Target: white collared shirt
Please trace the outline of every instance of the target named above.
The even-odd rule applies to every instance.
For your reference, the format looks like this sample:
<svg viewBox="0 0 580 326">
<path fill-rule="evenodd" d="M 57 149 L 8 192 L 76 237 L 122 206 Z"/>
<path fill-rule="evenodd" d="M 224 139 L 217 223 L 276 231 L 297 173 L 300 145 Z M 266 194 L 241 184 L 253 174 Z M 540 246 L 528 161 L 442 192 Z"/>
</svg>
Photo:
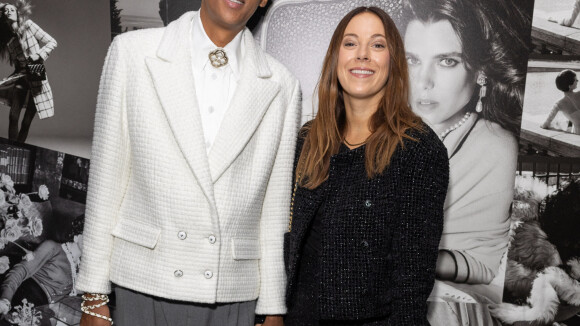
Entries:
<svg viewBox="0 0 580 326">
<path fill-rule="evenodd" d="M 209 53 L 219 48 L 210 40 L 205 31 L 198 11 L 194 16 L 191 26 L 192 44 L 191 54 L 196 96 L 197 96 L 207 151 L 209 153 L 218 132 L 221 124 L 235 92 L 240 75 L 240 71 L 239 62 L 243 55 L 243 46 L 241 41 L 244 30 L 240 31 L 231 42 L 223 48 L 228 58 L 228 64 L 217 69 L 211 65 L 209 58 Z"/>
</svg>

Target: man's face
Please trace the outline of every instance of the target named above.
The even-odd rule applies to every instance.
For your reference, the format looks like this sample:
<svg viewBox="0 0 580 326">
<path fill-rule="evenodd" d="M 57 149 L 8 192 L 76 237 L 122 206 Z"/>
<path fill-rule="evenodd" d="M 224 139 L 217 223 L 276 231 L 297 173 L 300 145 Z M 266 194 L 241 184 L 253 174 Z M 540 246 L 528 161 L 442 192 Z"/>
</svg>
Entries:
<svg viewBox="0 0 580 326">
<path fill-rule="evenodd" d="M 201 9 L 213 26 L 236 32 L 242 30 L 247 22 L 255 12 L 258 6 L 263 7 L 266 5 L 268 0 L 203 0 L 201 4 Z"/>
</svg>

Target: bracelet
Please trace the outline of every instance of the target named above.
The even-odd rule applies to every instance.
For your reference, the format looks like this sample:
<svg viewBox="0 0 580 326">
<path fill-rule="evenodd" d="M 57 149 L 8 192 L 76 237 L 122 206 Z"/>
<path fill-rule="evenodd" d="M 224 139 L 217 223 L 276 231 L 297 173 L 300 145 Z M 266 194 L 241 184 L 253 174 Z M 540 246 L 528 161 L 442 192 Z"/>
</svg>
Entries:
<svg viewBox="0 0 580 326">
<path fill-rule="evenodd" d="M 83 294 L 82 297 L 83 300 L 81 304 L 81 311 L 86 314 L 109 321 L 111 325 L 113 325 L 113 319 L 92 311 L 90 310 L 101 307 L 106 305 L 109 301 L 108 295 L 104 294 L 94 294 L 90 297 L 86 296 L 86 294 Z M 96 301 L 101 300 L 102 302 L 92 305 L 84 305 L 88 301 Z"/>
<path fill-rule="evenodd" d="M 82 299 L 83 297 L 83 301 L 81 304 L 81 308 L 85 308 L 86 310 L 90 310 L 101 307 L 105 305 L 109 302 L 109 299 L 107 295 L 103 295 L 99 294 L 92 297 L 88 297 L 83 294 Z M 94 305 L 85 305 L 86 301 L 98 301 L 96 300 L 101 300 L 103 301 Z"/>
<path fill-rule="evenodd" d="M 82 297 L 83 301 L 95 301 L 99 300 L 108 301 L 109 299 L 108 295 L 106 294 L 91 294 L 91 297 L 88 297 L 87 294 L 83 294 Z"/>
<path fill-rule="evenodd" d="M 454 262 L 455 269 L 454 270 L 454 274 L 452 278 L 453 282 L 457 277 L 458 273 L 458 263 L 455 255 L 451 250 L 445 249 L 440 249 L 440 251 L 443 251 L 450 255 Z"/>
<path fill-rule="evenodd" d="M 465 255 L 459 251 L 458 252 L 463 258 L 465 262 L 466 272 L 466 276 L 464 280 L 462 281 L 455 279 L 455 282 L 460 283 L 467 283 L 469 279 L 470 275 L 470 271 L 469 264 Z"/>
</svg>

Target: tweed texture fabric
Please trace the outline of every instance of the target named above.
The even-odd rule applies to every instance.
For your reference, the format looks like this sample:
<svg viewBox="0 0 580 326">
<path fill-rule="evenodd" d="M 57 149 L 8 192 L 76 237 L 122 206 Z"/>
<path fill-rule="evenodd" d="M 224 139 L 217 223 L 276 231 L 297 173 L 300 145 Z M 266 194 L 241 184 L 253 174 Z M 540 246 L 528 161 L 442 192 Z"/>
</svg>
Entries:
<svg viewBox="0 0 580 326">
<path fill-rule="evenodd" d="M 77 288 L 86 292 L 109 293 L 111 281 L 126 288 L 163 298 L 202 303 L 257 301 L 256 314 L 281 314 L 285 312 L 285 277 L 283 259 L 283 235 L 286 229 L 291 193 L 293 158 L 300 116 L 300 97 L 298 82 L 283 66 L 267 55 L 257 46 L 249 30 L 244 31 L 240 82 L 210 152 L 206 151 L 191 65 L 190 24 L 194 13 L 188 13 L 165 28 L 136 31 L 115 37 L 108 53 L 101 80 L 95 121 L 91 170 L 87 199 L 83 255 Z"/>
<path fill-rule="evenodd" d="M 404 146 L 396 150 L 388 167 L 381 175 L 368 179 L 365 168 L 365 145 L 352 150 L 343 145 L 339 153 L 331 157 L 329 177 L 322 185 L 312 191 L 298 186 L 295 197 L 292 231 L 285 235 L 285 256 L 288 278 L 287 301 L 291 314 L 308 315 L 305 311 L 293 311 L 294 293 L 316 278 L 301 274 L 301 254 L 307 229 L 323 201 L 324 209 L 320 215 L 323 230 L 320 234 L 321 250 L 317 266 L 318 280 L 310 300 L 317 302 L 319 319 L 324 320 L 355 320 L 384 317 L 383 325 L 427 325 L 427 299 L 433 287 L 438 247 L 443 225 L 443 206 L 448 185 L 449 168 L 446 149 L 432 130 L 425 125 L 426 132 L 410 131 L 410 135 L 418 141 L 404 140 Z M 303 139 L 299 139 L 296 153 L 300 152 Z M 300 305 L 306 310 L 308 306 Z"/>
<path fill-rule="evenodd" d="M 45 61 L 53 50 L 57 47 L 57 41 L 31 20 L 24 21 L 23 35 L 23 39 L 19 41 L 18 37 L 12 38 L 8 43 L 8 49 L 12 63 L 13 63 L 18 71 L 25 69 L 29 57 L 34 54 L 39 55 L 41 59 Z M 52 91 L 47 79 L 40 81 L 29 81 L 31 95 L 34 101 L 38 115 L 40 119 L 48 118 L 54 116 L 54 107 Z M 39 42 L 43 44 L 41 48 Z"/>
</svg>

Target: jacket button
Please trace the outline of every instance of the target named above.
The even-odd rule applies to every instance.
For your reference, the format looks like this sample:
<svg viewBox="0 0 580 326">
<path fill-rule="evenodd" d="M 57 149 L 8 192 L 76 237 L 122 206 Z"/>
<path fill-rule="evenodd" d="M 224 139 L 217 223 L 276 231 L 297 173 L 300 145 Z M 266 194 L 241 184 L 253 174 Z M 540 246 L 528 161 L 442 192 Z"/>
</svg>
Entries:
<svg viewBox="0 0 580 326">
<path fill-rule="evenodd" d="M 361 243 L 365 248 L 369 247 L 369 243 L 365 240 L 364 239 Z"/>
<path fill-rule="evenodd" d="M 187 233 L 184 231 L 179 231 L 177 235 L 180 240 L 183 240 L 187 238 Z"/>
<path fill-rule="evenodd" d="M 174 276 L 177 277 L 182 277 L 183 275 L 183 271 L 179 270 L 175 270 L 174 272 Z"/>
<path fill-rule="evenodd" d="M 204 272 L 204 275 L 206 279 L 209 279 L 213 277 L 213 272 L 212 272 L 208 270 Z"/>
<path fill-rule="evenodd" d="M 208 238 L 208 240 L 210 244 L 214 244 L 216 241 L 216 237 L 214 235 L 210 235 Z"/>
<path fill-rule="evenodd" d="M 369 208 L 373 205 L 372 204 L 371 200 L 367 199 L 364 203 L 365 207 Z"/>
</svg>

